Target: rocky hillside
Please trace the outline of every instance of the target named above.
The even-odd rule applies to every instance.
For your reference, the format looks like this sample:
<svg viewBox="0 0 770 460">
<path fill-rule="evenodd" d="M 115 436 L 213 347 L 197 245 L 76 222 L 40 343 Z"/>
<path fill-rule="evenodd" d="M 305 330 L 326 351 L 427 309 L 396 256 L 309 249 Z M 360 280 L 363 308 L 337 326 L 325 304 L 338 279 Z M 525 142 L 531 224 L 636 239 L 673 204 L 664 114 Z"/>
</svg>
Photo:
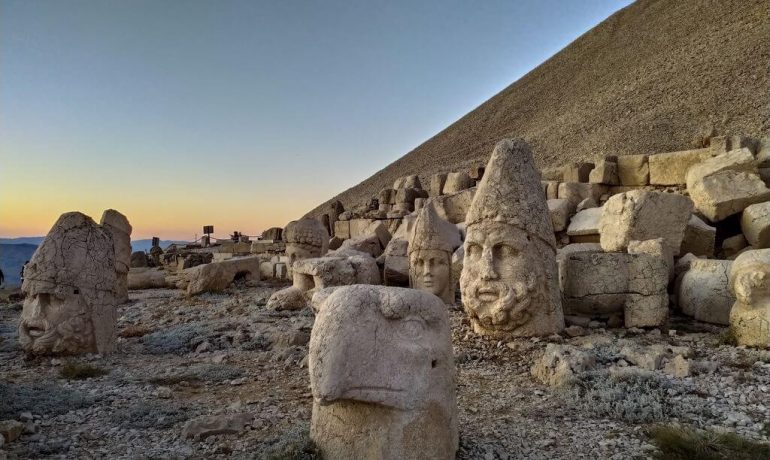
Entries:
<svg viewBox="0 0 770 460">
<path fill-rule="evenodd" d="M 457 170 L 473 164 L 485 162 L 494 144 L 503 137 L 523 137 L 532 144 L 538 166 L 561 165 L 570 160 L 589 159 L 604 154 L 658 153 L 698 146 L 711 134 L 741 134 L 760 136 L 770 131 L 770 39 L 770 5 L 768 0 L 640 0 L 614 14 L 529 73 L 447 128 L 368 179 L 336 196 L 346 207 L 362 203 L 401 176 L 418 173 L 423 180 L 432 174 Z M 313 215 L 327 208 L 327 201 L 309 213 Z"/>
</svg>

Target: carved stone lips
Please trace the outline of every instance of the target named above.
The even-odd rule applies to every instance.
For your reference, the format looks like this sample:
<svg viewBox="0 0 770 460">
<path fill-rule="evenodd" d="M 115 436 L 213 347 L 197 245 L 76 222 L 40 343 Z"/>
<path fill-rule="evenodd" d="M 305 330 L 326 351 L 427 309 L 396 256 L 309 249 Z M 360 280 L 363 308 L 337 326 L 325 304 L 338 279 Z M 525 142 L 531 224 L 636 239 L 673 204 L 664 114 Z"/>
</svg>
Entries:
<svg viewBox="0 0 770 460">
<path fill-rule="evenodd" d="M 490 287 L 479 287 L 476 292 L 476 297 L 485 302 L 489 302 L 497 300 L 499 297 L 499 292 L 497 289 Z"/>
<path fill-rule="evenodd" d="M 45 324 L 40 321 L 30 320 L 32 321 L 24 321 L 22 324 L 22 328 L 26 333 L 28 335 L 33 338 L 37 338 L 45 334 L 46 328 Z"/>
<path fill-rule="evenodd" d="M 331 395 L 322 395 L 317 401 L 322 405 L 326 405 L 331 404 L 339 400 L 348 400 L 365 402 L 400 408 L 403 406 L 403 398 L 402 394 L 406 390 L 374 386 L 360 386 L 346 389 L 342 394 L 336 397 Z"/>
</svg>

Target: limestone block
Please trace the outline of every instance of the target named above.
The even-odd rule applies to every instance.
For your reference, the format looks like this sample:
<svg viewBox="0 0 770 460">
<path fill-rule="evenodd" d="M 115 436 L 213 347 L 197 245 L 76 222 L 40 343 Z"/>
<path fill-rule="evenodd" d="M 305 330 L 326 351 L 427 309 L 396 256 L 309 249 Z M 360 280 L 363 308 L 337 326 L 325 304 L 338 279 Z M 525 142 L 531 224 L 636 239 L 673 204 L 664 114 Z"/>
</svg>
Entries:
<svg viewBox="0 0 770 460">
<path fill-rule="evenodd" d="M 583 252 L 566 255 L 560 265 L 565 301 L 565 314 L 596 316 L 607 316 L 623 312 L 626 327 L 642 327 L 659 326 L 665 323 L 668 311 L 668 296 L 666 290 L 669 278 L 668 269 L 664 260 L 660 257 L 644 253 L 640 254 Z"/>
<path fill-rule="evenodd" d="M 683 313 L 700 321 L 725 325 L 729 325 L 729 314 L 735 299 L 730 290 L 728 276 L 733 262 L 726 260 L 697 259 L 690 262 L 690 268 L 683 275 L 678 285 L 677 303 Z"/>
<path fill-rule="evenodd" d="M 235 279 L 250 281 L 259 281 L 260 277 L 260 264 L 262 260 L 259 256 L 248 256 L 229 259 L 228 260 L 201 265 L 185 270 L 185 275 L 189 282 L 187 289 L 188 295 L 196 295 L 205 292 L 220 292 L 227 288 Z"/>
<path fill-rule="evenodd" d="M 409 283 L 409 260 L 407 255 L 408 247 L 408 240 L 401 238 L 393 238 L 388 244 L 383 253 L 384 264 L 383 273 L 383 283 L 388 286 L 395 286 L 408 287 Z"/>
<path fill-rule="evenodd" d="M 282 262 L 279 262 L 275 264 L 275 275 L 276 279 L 287 279 L 289 278 L 288 271 L 288 267 L 286 263 Z"/>
<path fill-rule="evenodd" d="M 689 168 L 712 157 L 712 150 L 708 148 L 656 154 L 648 156 L 650 184 L 659 185 L 673 185 L 686 184 L 686 174 Z"/>
<path fill-rule="evenodd" d="M 730 269 L 729 281 L 731 290 L 737 299 L 730 311 L 730 327 L 739 345 L 765 348 L 770 347 L 770 309 L 768 305 L 770 301 L 770 249 L 748 250 L 737 257 Z"/>
<path fill-rule="evenodd" d="M 570 182 L 563 182 L 558 185 L 558 198 L 568 199 L 575 207 L 582 201 L 587 198 L 592 198 L 598 203 L 601 197 L 601 196 L 607 192 L 607 187 L 599 184 L 589 184 Z"/>
<path fill-rule="evenodd" d="M 396 203 L 396 199 L 397 191 L 394 189 L 387 188 L 380 191 L 378 197 L 378 202 L 380 206 L 385 205 L 392 205 Z"/>
<path fill-rule="evenodd" d="M 725 153 L 729 150 L 729 139 L 725 136 L 714 136 L 710 138 L 710 143 L 709 147 L 711 151 L 713 156 L 719 155 Z"/>
<path fill-rule="evenodd" d="M 384 212 L 387 216 L 387 213 L 393 210 L 393 206 L 395 205 L 379 203 L 381 204 L 378 205 L 378 211 Z"/>
<path fill-rule="evenodd" d="M 168 287 L 166 281 L 167 272 L 163 268 L 147 267 L 131 268 L 128 273 L 127 282 L 128 289 L 135 290 L 163 288 Z"/>
<path fill-rule="evenodd" d="M 25 296 L 18 330 L 19 342 L 23 350 L 29 354 L 40 355 L 53 354 L 110 353 L 114 348 L 117 317 L 118 290 L 126 290 L 127 283 L 118 283 L 114 230 L 96 224 L 90 217 L 78 212 L 70 212 L 61 215 L 25 266 L 22 290 Z M 130 249 L 122 252 L 123 262 L 130 262 Z"/>
<path fill-rule="evenodd" d="M 349 238 L 353 238 L 361 236 L 368 236 L 369 232 L 368 231 L 369 227 L 375 222 L 373 219 L 352 219 L 349 221 Z"/>
<path fill-rule="evenodd" d="M 723 257 L 728 258 L 733 258 L 739 254 L 742 250 L 748 246 L 747 241 L 743 234 L 739 234 L 728 238 L 725 238 L 722 243 L 722 253 Z"/>
<path fill-rule="evenodd" d="M 430 197 L 440 196 L 444 194 L 444 186 L 447 178 L 447 174 L 434 174 L 431 178 L 429 193 Z"/>
<path fill-rule="evenodd" d="M 629 242 L 627 249 L 628 254 L 640 254 L 644 253 L 659 257 L 664 260 L 668 268 L 669 274 L 669 280 L 672 280 L 674 276 L 674 256 L 670 248 L 666 246 L 664 240 L 660 238 L 641 241 L 633 240 Z"/>
<path fill-rule="evenodd" d="M 262 232 L 261 237 L 262 240 L 271 241 L 275 242 L 276 241 L 282 241 L 282 235 L 283 229 L 280 227 L 272 227 Z"/>
<path fill-rule="evenodd" d="M 589 174 L 589 182 L 594 184 L 617 185 L 619 184 L 618 171 L 617 163 L 604 160 L 600 160 L 596 163 L 596 167 Z"/>
<path fill-rule="evenodd" d="M 268 309 L 280 311 L 294 311 L 304 309 L 308 304 L 308 300 L 305 296 L 305 291 L 295 286 L 290 286 L 290 287 L 274 292 L 268 300 L 266 305 Z"/>
<path fill-rule="evenodd" d="M 445 194 L 453 194 L 473 187 L 474 183 L 467 172 L 454 172 L 448 174 L 444 185 L 443 192 Z"/>
<path fill-rule="evenodd" d="M 480 181 L 483 177 L 485 171 L 485 167 L 482 163 L 481 165 L 477 165 L 473 166 L 469 169 L 469 177 L 475 182 L 476 182 Z"/>
<path fill-rule="evenodd" d="M 567 164 L 563 168 L 563 182 L 576 182 L 587 183 L 589 180 L 589 176 L 594 167 L 594 163 L 582 162 L 575 162 Z"/>
<path fill-rule="evenodd" d="M 386 218 L 402 217 L 401 216 L 411 213 L 414 209 L 414 203 L 398 203 L 392 206 L 392 210 L 386 214 Z"/>
<path fill-rule="evenodd" d="M 600 222 L 602 215 L 602 208 L 589 208 L 578 213 L 573 216 L 567 229 L 567 235 L 571 236 L 588 235 L 600 235 Z"/>
<path fill-rule="evenodd" d="M 417 188 L 421 189 L 422 187 L 421 183 L 417 175 L 412 175 L 399 178 L 394 182 L 393 189 L 412 188 Z"/>
<path fill-rule="evenodd" d="M 421 189 L 409 188 L 403 188 L 396 191 L 395 204 L 396 205 L 404 203 L 411 204 L 413 207 L 415 199 L 421 197 L 423 194 Z"/>
<path fill-rule="evenodd" d="M 649 168 L 647 155 L 624 155 L 617 158 L 618 176 L 620 184 L 624 186 L 641 186 L 649 184 Z"/>
<path fill-rule="evenodd" d="M 605 251 L 624 251 L 632 239 L 640 241 L 662 237 L 666 245 L 674 255 L 678 255 L 680 250 L 686 227 L 692 213 L 693 205 L 689 198 L 679 194 L 642 191 L 633 191 L 613 196 L 604 204 L 600 223 L 601 245 Z"/>
<path fill-rule="evenodd" d="M 584 252 L 603 252 L 599 243 L 572 243 L 558 249 L 556 258 L 557 264 L 560 290 L 563 292 L 565 288 L 565 278 L 566 270 L 565 272 L 566 259 L 569 255 Z"/>
<path fill-rule="evenodd" d="M 309 369 L 313 406 L 311 424 L 311 436 L 323 457 L 350 460 L 376 457 L 386 459 L 454 458 L 458 447 L 457 410 L 455 391 L 455 372 L 448 315 L 444 304 L 439 298 L 424 291 L 401 288 L 357 285 L 339 288 L 328 294 L 324 291 L 323 301 L 313 301 L 316 317 L 309 344 Z"/>
<path fill-rule="evenodd" d="M 366 230 L 366 234 L 372 235 L 376 236 L 380 244 L 381 248 L 385 248 L 388 244 L 392 237 L 387 225 L 383 220 L 377 220 L 372 222 Z"/>
<path fill-rule="evenodd" d="M 263 260 L 260 264 L 260 279 L 271 279 L 275 278 L 275 262 L 268 260 Z"/>
<path fill-rule="evenodd" d="M 752 172 L 756 173 L 757 170 L 754 157 L 748 149 L 738 149 L 710 158 L 694 165 L 687 170 L 686 177 L 687 188 L 690 189 L 694 187 L 696 182 L 714 174 L 726 171 L 737 171 Z"/>
<path fill-rule="evenodd" d="M 541 181 L 541 184 L 543 184 L 546 197 L 546 199 L 558 199 L 558 189 L 559 181 Z"/>
<path fill-rule="evenodd" d="M 586 209 L 595 208 L 599 207 L 599 204 L 593 198 L 589 197 L 583 200 L 579 203 L 578 204 L 576 208 L 576 212 L 580 212 Z"/>
<path fill-rule="evenodd" d="M 547 167 L 549 168 L 544 168 L 540 170 L 540 175 L 542 180 L 561 182 L 563 181 L 563 167 Z"/>
<path fill-rule="evenodd" d="M 544 355 L 534 363 L 531 369 L 531 375 L 540 382 L 553 387 L 560 387 L 571 384 L 576 381 L 579 375 L 594 368 L 596 364 L 595 356 L 589 352 L 570 345 L 564 345 L 549 343 L 546 347 Z"/>
<path fill-rule="evenodd" d="M 457 291 L 459 288 L 459 282 L 460 276 L 462 272 L 464 259 L 464 246 L 460 246 L 452 255 L 451 264 L 452 262 L 452 278 L 455 284 L 455 290 Z"/>
<path fill-rule="evenodd" d="M 251 254 L 272 254 L 284 252 L 286 249 L 286 245 L 283 241 L 261 240 L 258 240 L 251 242 L 250 251 Z"/>
<path fill-rule="evenodd" d="M 741 229 L 747 240 L 750 245 L 757 249 L 770 247 L 770 202 L 763 202 L 750 205 L 744 209 L 741 219 Z"/>
<path fill-rule="evenodd" d="M 697 209 L 705 216 L 713 222 L 718 222 L 734 214 L 742 212 L 749 205 L 770 200 L 770 191 L 756 173 L 733 171 L 729 170 L 717 173 L 695 182 L 694 186 L 688 190 Z"/>
<path fill-rule="evenodd" d="M 560 232 L 565 230 L 569 221 L 571 207 L 571 203 L 565 199 L 557 199 L 553 200 L 547 200 L 548 207 L 555 232 Z"/>
<path fill-rule="evenodd" d="M 451 223 L 457 223 L 464 222 L 474 196 L 476 192 L 476 187 L 458 192 L 444 195 L 439 197 L 431 198 L 429 201 L 433 203 L 439 216 Z"/>
<path fill-rule="evenodd" d="M 713 257 L 715 249 L 716 228 L 707 224 L 694 214 L 691 215 L 686 228 L 680 251 L 680 254 L 692 253 L 697 256 Z"/>
<path fill-rule="evenodd" d="M 690 361 L 685 358 L 681 355 L 677 355 L 667 363 L 664 367 L 664 372 L 676 378 L 684 378 L 690 376 L 691 372 L 691 368 Z"/>
</svg>

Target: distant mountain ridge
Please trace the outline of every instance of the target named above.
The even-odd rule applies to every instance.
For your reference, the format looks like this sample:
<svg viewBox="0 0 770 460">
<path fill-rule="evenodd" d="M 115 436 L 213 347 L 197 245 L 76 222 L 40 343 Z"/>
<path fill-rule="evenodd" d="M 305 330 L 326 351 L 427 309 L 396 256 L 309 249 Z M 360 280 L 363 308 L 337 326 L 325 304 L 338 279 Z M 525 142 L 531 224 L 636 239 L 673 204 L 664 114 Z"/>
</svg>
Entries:
<svg viewBox="0 0 770 460">
<path fill-rule="evenodd" d="M 561 166 L 571 161 L 593 159 L 603 155 L 655 154 L 698 147 L 709 134 L 766 136 L 770 127 L 770 8 L 767 0 L 639 0 L 617 12 L 577 39 L 536 68 L 413 150 L 357 185 L 340 193 L 308 213 L 311 217 L 327 212 L 331 200 L 340 200 L 346 208 L 363 204 L 400 177 L 418 173 L 424 187 L 428 187 L 431 175 L 461 170 L 486 162 L 495 144 L 506 137 L 522 137 L 530 144 L 538 167 Z"/>
</svg>

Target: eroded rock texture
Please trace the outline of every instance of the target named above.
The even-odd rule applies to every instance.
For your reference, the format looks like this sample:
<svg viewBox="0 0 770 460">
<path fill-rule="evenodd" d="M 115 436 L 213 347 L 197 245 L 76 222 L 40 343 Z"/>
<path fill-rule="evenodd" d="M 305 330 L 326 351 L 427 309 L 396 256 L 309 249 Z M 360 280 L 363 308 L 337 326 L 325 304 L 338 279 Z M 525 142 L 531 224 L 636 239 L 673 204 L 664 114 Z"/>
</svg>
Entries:
<svg viewBox="0 0 770 460">
<path fill-rule="evenodd" d="M 460 281 L 463 304 L 475 331 L 480 334 L 497 338 L 516 336 L 550 335 L 563 329 L 564 324 L 555 257 L 556 247 L 552 223 L 538 174 L 534 166 L 529 146 L 523 140 L 503 140 L 495 147 L 466 218 L 467 230 L 463 268 Z"/>
<path fill-rule="evenodd" d="M 309 367 L 313 401 L 311 436 L 325 458 L 344 459 L 454 459 L 458 444 L 455 374 L 448 316 L 445 305 L 439 298 L 423 291 L 392 287 L 358 285 L 338 288 L 329 294 L 322 291 L 324 297 L 317 305 L 317 314 L 310 341 Z"/>
<path fill-rule="evenodd" d="M 26 295 L 19 327 L 19 340 L 25 351 L 32 354 L 69 354 L 93 352 L 107 353 L 113 350 L 115 341 L 117 291 L 126 285 L 118 285 L 116 266 L 115 245 L 112 232 L 96 224 L 90 217 L 78 212 L 69 212 L 61 216 L 33 255 L 26 267 L 22 289 Z"/>
</svg>

